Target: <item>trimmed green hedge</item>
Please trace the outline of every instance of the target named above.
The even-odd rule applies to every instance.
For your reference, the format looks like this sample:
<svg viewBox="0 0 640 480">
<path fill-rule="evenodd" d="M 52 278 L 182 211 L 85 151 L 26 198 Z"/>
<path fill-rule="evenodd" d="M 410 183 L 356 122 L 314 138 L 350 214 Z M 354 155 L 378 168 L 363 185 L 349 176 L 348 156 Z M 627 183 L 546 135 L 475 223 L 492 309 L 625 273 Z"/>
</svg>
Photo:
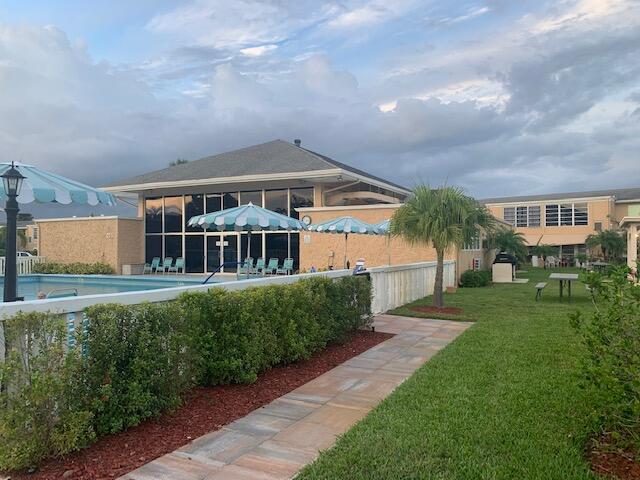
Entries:
<svg viewBox="0 0 640 480">
<path fill-rule="evenodd" d="M 307 358 L 330 343 L 343 341 L 353 331 L 367 325 L 370 320 L 371 285 L 367 277 L 342 277 L 334 281 L 324 278 L 304 279 L 293 284 L 253 288 L 235 292 L 217 288 L 201 293 L 187 293 L 172 302 L 127 306 L 114 304 L 94 306 L 86 310 L 87 324 L 77 335 L 74 348 L 64 355 L 67 337 L 64 317 L 47 314 L 20 314 L 5 321 L 11 351 L 0 372 L 0 469 L 15 469 L 34 465 L 47 456 L 64 454 L 88 445 L 100 436 L 121 431 L 180 403 L 182 394 L 192 386 L 253 382 L 259 373 L 275 365 Z M 33 348 L 25 348 L 25 339 L 29 339 Z"/>
<path fill-rule="evenodd" d="M 491 272 L 488 270 L 468 270 L 463 272 L 460 278 L 460 287 L 471 288 L 488 286 L 491 282 Z"/>
<path fill-rule="evenodd" d="M 41 262 L 33 265 L 33 273 L 42 274 L 71 274 L 78 275 L 101 274 L 106 275 L 115 273 L 114 269 L 109 265 L 101 262 L 91 263 L 81 263 L 79 262 L 67 264 L 52 262 Z"/>
</svg>

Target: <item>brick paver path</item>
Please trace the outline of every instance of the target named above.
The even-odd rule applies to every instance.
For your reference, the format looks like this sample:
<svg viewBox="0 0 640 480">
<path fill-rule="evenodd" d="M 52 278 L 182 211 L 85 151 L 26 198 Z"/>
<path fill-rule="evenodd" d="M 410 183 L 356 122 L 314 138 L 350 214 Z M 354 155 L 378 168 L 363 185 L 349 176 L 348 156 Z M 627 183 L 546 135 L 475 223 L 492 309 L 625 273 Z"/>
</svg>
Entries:
<svg viewBox="0 0 640 480">
<path fill-rule="evenodd" d="M 397 334 L 390 339 L 353 358 L 293 391 L 235 421 L 219 430 L 203 436 L 182 447 L 143 466 L 120 478 L 130 480 L 270 480 L 291 478 L 303 467 L 314 460 L 320 452 L 332 446 L 337 438 L 357 422 L 418 368 L 468 327 L 470 323 L 384 315 L 379 315 L 374 320 L 375 330 Z"/>
</svg>

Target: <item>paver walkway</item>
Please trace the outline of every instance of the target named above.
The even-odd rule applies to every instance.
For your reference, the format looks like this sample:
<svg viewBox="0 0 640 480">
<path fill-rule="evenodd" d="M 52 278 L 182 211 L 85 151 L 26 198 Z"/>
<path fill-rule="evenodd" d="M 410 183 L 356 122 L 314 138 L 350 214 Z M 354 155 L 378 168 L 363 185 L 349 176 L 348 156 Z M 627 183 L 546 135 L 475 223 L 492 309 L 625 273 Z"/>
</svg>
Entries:
<svg viewBox="0 0 640 480">
<path fill-rule="evenodd" d="M 314 460 L 320 452 L 332 446 L 338 437 L 358 421 L 424 363 L 472 324 L 468 323 L 384 315 L 379 315 L 373 320 L 377 331 L 396 333 L 394 337 L 353 358 L 289 393 L 214 432 L 203 436 L 186 445 L 143 466 L 120 478 L 130 480 L 270 480 L 291 478 L 303 467 Z"/>
</svg>

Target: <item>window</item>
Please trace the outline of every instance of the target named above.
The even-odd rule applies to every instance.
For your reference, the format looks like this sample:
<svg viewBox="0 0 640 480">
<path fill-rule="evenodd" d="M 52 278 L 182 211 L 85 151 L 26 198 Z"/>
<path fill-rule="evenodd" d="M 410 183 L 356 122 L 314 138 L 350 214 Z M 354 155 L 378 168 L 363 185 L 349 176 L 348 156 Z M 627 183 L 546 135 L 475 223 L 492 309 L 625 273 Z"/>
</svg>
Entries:
<svg viewBox="0 0 640 480">
<path fill-rule="evenodd" d="M 503 218 L 505 222 L 513 226 L 515 225 L 515 218 L 516 214 L 515 211 L 515 207 L 505 207 L 503 210 Z"/>
<path fill-rule="evenodd" d="M 314 188 L 299 188 L 295 189 L 291 188 L 290 191 L 290 216 L 297 219 L 300 218 L 300 215 L 296 208 L 313 207 L 314 205 Z"/>
<path fill-rule="evenodd" d="M 38 230 L 40 230 L 36 227 L 33 228 L 33 233 L 32 233 L 34 241 L 35 240 L 39 239 L 38 238 Z"/>
<path fill-rule="evenodd" d="M 595 231 L 600 232 L 602 231 L 602 222 L 595 222 L 594 227 Z"/>
<path fill-rule="evenodd" d="M 545 222 L 546 226 L 583 226 L 588 225 L 588 207 L 587 203 L 567 203 L 563 204 L 551 204 L 545 206 L 546 217 Z"/>
<path fill-rule="evenodd" d="M 204 273 L 204 235 L 187 235 L 185 238 L 185 271 L 191 273 Z"/>
<path fill-rule="evenodd" d="M 482 243 L 479 235 L 477 235 L 472 241 L 467 244 L 464 245 L 463 250 L 473 250 L 471 251 L 477 250 L 481 250 L 482 248 Z"/>
<path fill-rule="evenodd" d="M 558 226 L 559 222 L 559 214 L 558 205 L 546 205 L 545 210 L 546 216 L 546 220 L 545 222 L 546 226 Z"/>
<path fill-rule="evenodd" d="M 261 232 L 253 232 L 251 235 L 251 247 L 249 252 L 247 248 L 248 238 L 248 234 L 244 233 L 240 234 L 241 252 L 241 260 L 243 261 L 247 258 L 249 253 L 254 260 L 262 257 L 262 236 L 263 236 Z"/>
<path fill-rule="evenodd" d="M 204 213 L 204 195 L 187 195 L 184 197 L 185 207 L 185 216 L 184 220 L 185 224 L 185 231 L 192 232 L 202 232 L 202 228 L 198 226 L 193 227 L 189 227 L 187 224 L 190 219 L 195 216 L 200 215 Z"/>
<path fill-rule="evenodd" d="M 167 235 L 163 237 L 165 241 L 164 250 L 164 257 L 170 257 L 174 259 L 174 263 L 176 258 L 182 258 L 182 235 Z"/>
<path fill-rule="evenodd" d="M 245 205 L 251 203 L 254 205 L 262 207 L 262 191 L 244 191 L 240 193 L 240 204 Z M 227 208 L 229 207 L 224 207 Z"/>
<path fill-rule="evenodd" d="M 584 226 L 588 224 L 588 207 L 586 203 L 581 203 L 579 204 L 574 204 L 574 225 Z"/>
<path fill-rule="evenodd" d="M 541 210 L 539 205 L 529 205 L 531 206 L 523 205 L 525 206 L 509 207 L 505 207 L 503 211 L 503 217 L 505 221 L 511 225 L 518 227 L 539 227 L 540 225 Z"/>
<path fill-rule="evenodd" d="M 222 195 L 218 194 L 211 194 L 206 196 L 206 213 L 210 213 L 215 212 L 222 210 Z"/>
<path fill-rule="evenodd" d="M 288 215 L 288 193 L 286 189 L 281 190 L 267 190 L 265 193 L 265 208 L 274 211 L 283 215 Z"/>
<path fill-rule="evenodd" d="M 146 263 L 150 263 L 154 257 L 162 258 L 162 236 L 158 235 L 147 235 L 145 243 L 145 253 Z"/>
<path fill-rule="evenodd" d="M 164 197 L 164 232 L 182 232 L 182 204 L 183 200 L 181 196 L 179 197 Z"/>
<path fill-rule="evenodd" d="M 162 198 L 149 198 L 145 200 L 145 227 L 147 233 L 162 233 Z"/>
<path fill-rule="evenodd" d="M 235 192 L 231 192 L 229 193 L 225 193 L 223 196 L 223 209 L 226 209 L 239 206 L 238 205 L 238 194 Z"/>
</svg>

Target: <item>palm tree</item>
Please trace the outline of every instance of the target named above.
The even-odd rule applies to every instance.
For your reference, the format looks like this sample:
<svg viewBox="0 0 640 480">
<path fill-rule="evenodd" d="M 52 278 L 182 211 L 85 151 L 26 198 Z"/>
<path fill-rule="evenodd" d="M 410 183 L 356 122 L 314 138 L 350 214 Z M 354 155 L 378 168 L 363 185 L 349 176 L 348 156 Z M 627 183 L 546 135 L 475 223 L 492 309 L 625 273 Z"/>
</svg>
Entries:
<svg viewBox="0 0 640 480">
<path fill-rule="evenodd" d="M 521 232 L 517 232 L 511 228 L 505 227 L 500 227 L 493 230 L 487 238 L 487 244 L 489 248 L 494 248 L 501 252 L 506 252 L 512 254 L 522 262 L 526 259 L 528 253 L 526 240 L 524 236 Z"/>
<path fill-rule="evenodd" d="M 391 220 L 390 235 L 403 237 L 409 244 L 431 245 L 436 249 L 437 263 L 433 299 L 433 306 L 444 307 L 443 286 L 444 255 L 446 251 L 454 247 L 460 247 L 476 238 L 481 230 L 491 231 L 494 227 L 494 218 L 486 208 L 474 199 L 464 194 L 463 190 L 457 187 L 444 187 L 432 189 L 426 185 L 419 185 L 414 188 L 411 195 L 401 207 L 397 209 Z"/>
<path fill-rule="evenodd" d="M 590 249 L 597 247 L 601 249 L 605 261 L 614 258 L 620 258 L 625 250 L 626 248 L 626 237 L 613 230 L 605 230 L 588 236 L 586 240 L 586 246 Z"/>
</svg>

